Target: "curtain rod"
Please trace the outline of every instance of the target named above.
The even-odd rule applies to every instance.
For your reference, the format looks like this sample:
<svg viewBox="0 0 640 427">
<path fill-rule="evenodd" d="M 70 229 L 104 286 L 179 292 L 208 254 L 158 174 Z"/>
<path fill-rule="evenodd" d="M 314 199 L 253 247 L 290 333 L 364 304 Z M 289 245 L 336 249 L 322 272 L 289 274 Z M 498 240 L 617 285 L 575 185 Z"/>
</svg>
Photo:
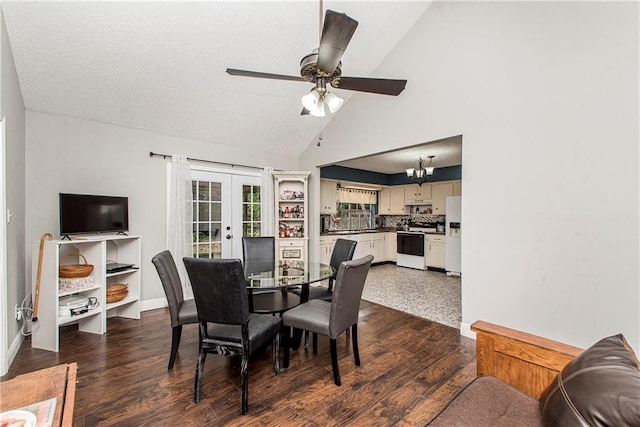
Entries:
<svg viewBox="0 0 640 427">
<path fill-rule="evenodd" d="M 235 164 L 231 163 L 216 161 L 187 157 L 187 160 L 192 161 L 196 161 L 200 162 L 227 165 L 233 167 L 237 166 L 247 168 L 257 169 L 261 170 L 262 168 L 258 167 L 239 164 Z M 161 157 L 164 159 L 171 159 L 173 155 L 150 152 L 149 153 L 149 157 Z"/>
<path fill-rule="evenodd" d="M 360 190 L 371 191 L 378 191 L 382 189 L 382 187 L 380 186 L 373 186 L 369 187 L 353 185 L 338 183 L 337 186 L 338 189 Z"/>
</svg>

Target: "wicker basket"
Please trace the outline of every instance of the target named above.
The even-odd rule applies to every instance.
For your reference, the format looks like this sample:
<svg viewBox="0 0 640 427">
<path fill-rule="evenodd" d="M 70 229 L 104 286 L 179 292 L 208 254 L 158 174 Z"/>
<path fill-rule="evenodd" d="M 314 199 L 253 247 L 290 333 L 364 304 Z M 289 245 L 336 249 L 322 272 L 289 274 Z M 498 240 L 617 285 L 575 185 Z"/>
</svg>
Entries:
<svg viewBox="0 0 640 427">
<path fill-rule="evenodd" d="M 114 303 L 120 301 L 125 298 L 128 294 L 128 284 L 123 284 L 117 283 L 119 284 L 113 284 L 107 285 L 106 298 L 106 303 Z"/>
<path fill-rule="evenodd" d="M 82 254 L 78 253 L 69 253 L 60 260 L 61 264 L 64 258 L 71 256 L 79 256 L 84 260 L 84 264 L 64 265 L 59 265 L 59 278 L 73 278 L 84 277 L 88 276 L 93 272 L 94 266 L 88 263 L 86 259 Z"/>
<path fill-rule="evenodd" d="M 94 277 L 95 276 L 91 275 L 86 277 L 72 278 L 59 278 L 59 292 L 78 292 L 87 289 L 95 287 L 95 282 Z"/>
</svg>

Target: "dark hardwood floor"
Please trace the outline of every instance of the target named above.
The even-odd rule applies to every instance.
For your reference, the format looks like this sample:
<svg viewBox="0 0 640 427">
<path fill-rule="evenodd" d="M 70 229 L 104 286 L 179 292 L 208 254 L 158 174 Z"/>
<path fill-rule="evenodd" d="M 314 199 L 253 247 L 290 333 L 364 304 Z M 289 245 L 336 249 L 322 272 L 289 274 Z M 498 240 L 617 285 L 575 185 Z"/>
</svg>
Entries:
<svg viewBox="0 0 640 427">
<path fill-rule="evenodd" d="M 197 325 L 185 325 L 179 353 L 173 371 L 167 371 L 171 336 L 168 308 L 144 312 L 140 320 L 113 318 L 108 319 L 108 333 L 102 336 L 78 332 L 75 325 L 63 327 L 60 332 L 60 353 L 31 349 L 29 338 L 25 339 L 4 381 L 20 374 L 62 363 L 77 361 L 79 366 L 74 426 L 169 426 L 278 425 L 314 426 L 345 425 L 425 425 L 456 392 L 475 377 L 475 341 L 459 335 L 459 330 L 381 306 L 362 301 L 358 331 L 362 366 L 354 366 L 351 347 L 342 335 L 337 343 L 342 386 L 334 386 L 327 337 L 319 337 L 317 354 L 311 348 L 292 351 L 290 368 L 275 376 L 269 347 L 249 363 L 249 413 L 244 416 L 240 415 L 239 367 L 228 358 L 212 355 L 207 357 L 203 386 L 203 401 L 193 404 L 193 388 L 198 345 Z"/>
</svg>

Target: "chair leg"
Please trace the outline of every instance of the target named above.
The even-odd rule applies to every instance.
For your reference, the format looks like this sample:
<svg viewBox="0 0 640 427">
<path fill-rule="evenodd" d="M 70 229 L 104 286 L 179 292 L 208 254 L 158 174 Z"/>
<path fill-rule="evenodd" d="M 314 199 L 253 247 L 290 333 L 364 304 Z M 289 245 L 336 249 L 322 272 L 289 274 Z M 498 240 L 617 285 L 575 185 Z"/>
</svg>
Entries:
<svg viewBox="0 0 640 427">
<path fill-rule="evenodd" d="M 248 362 L 249 356 L 248 351 L 243 351 L 242 357 L 241 368 L 241 414 L 243 415 L 247 413 L 248 409 Z"/>
<path fill-rule="evenodd" d="M 168 366 L 168 370 L 173 369 L 179 345 L 181 339 L 182 325 L 179 325 L 172 328 L 172 341 L 170 357 Z"/>
<path fill-rule="evenodd" d="M 304 331 L 304 347 L 305 349 L 308 348 L 309 340 L 309 331 Z"/>
<path fill-rule="evenodd" d="M 281 333 L 279 332 L 274 336 L 273 343 L 273 348 L 274 366 L 274 370 L 276 375 L 278 375 L 280 371 L 279 360 L 280 345 L 281 337 Z"/>
<path fill-rule="evenodd" d="M 360 362 L 358 346 L 357 333 L 357 323 L 353 325 L 351 329 L 353 330 L 352 335 L 353 351 L 354 355 L 355 363 L 356 366 L 360 366 Z M 346 330 L 349 331 L 349 329 Z"/>
<path fill-rule="evenodd" d="M 281 335 L 283 338 L 284 355 L 283 366 L 286 370 L 289 366 L 290 348 L 290 340 L 291 328 L 287 326 L 283 326 L 281 333 Z"/>
<path fill-rule="evenodd" d="M 349 340 L 350 336 L 350 330 L 348 327 L 346 330 L 346 337 L 347 341 Z"/>
<path fill-rule="evenodd" d="M 318 344 L 318 335 L 317 333 L 313 333 L 312 335 L 313 345 L 313 350 L 317 350 Z"/>
<path fill-rule="evenodd" d="M 341 386 L 338 364 L 337 353 L 337 348 L 336 339 L 330 339 L 330 348 L 332 365 L 333 371 L 334 381 L 337 386 Z"/>
<path fill-rule="evenodd" d="M 206 357 L 206 354 L 201 347 L 198 357 L 196 372 L 195 385 L 195 394 L 194 399 L 195 403 L 199 403 L 201 399 L 202 391 L 202 382 L 203 370 Z"/>
</svg>

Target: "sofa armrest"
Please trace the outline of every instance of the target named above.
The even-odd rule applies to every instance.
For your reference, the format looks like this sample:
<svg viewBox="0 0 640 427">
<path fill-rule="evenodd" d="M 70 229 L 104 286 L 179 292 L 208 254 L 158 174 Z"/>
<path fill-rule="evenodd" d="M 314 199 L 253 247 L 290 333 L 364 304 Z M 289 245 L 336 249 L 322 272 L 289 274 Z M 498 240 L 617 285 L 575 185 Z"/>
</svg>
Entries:
<svg viewBox="0 0 640 427">
<path fill-rule="evenodd" d="M 538 399 L 541 393 L 562 369 L 567 364 L 576 356 L 581 353 L 582 349 L 558 342 L 483 321 L 477 321 L 470 327 L 476 334 L 477 375 L 486 375 L 494 377 L 517 388 L 529 396 Z"/>
</svg>

